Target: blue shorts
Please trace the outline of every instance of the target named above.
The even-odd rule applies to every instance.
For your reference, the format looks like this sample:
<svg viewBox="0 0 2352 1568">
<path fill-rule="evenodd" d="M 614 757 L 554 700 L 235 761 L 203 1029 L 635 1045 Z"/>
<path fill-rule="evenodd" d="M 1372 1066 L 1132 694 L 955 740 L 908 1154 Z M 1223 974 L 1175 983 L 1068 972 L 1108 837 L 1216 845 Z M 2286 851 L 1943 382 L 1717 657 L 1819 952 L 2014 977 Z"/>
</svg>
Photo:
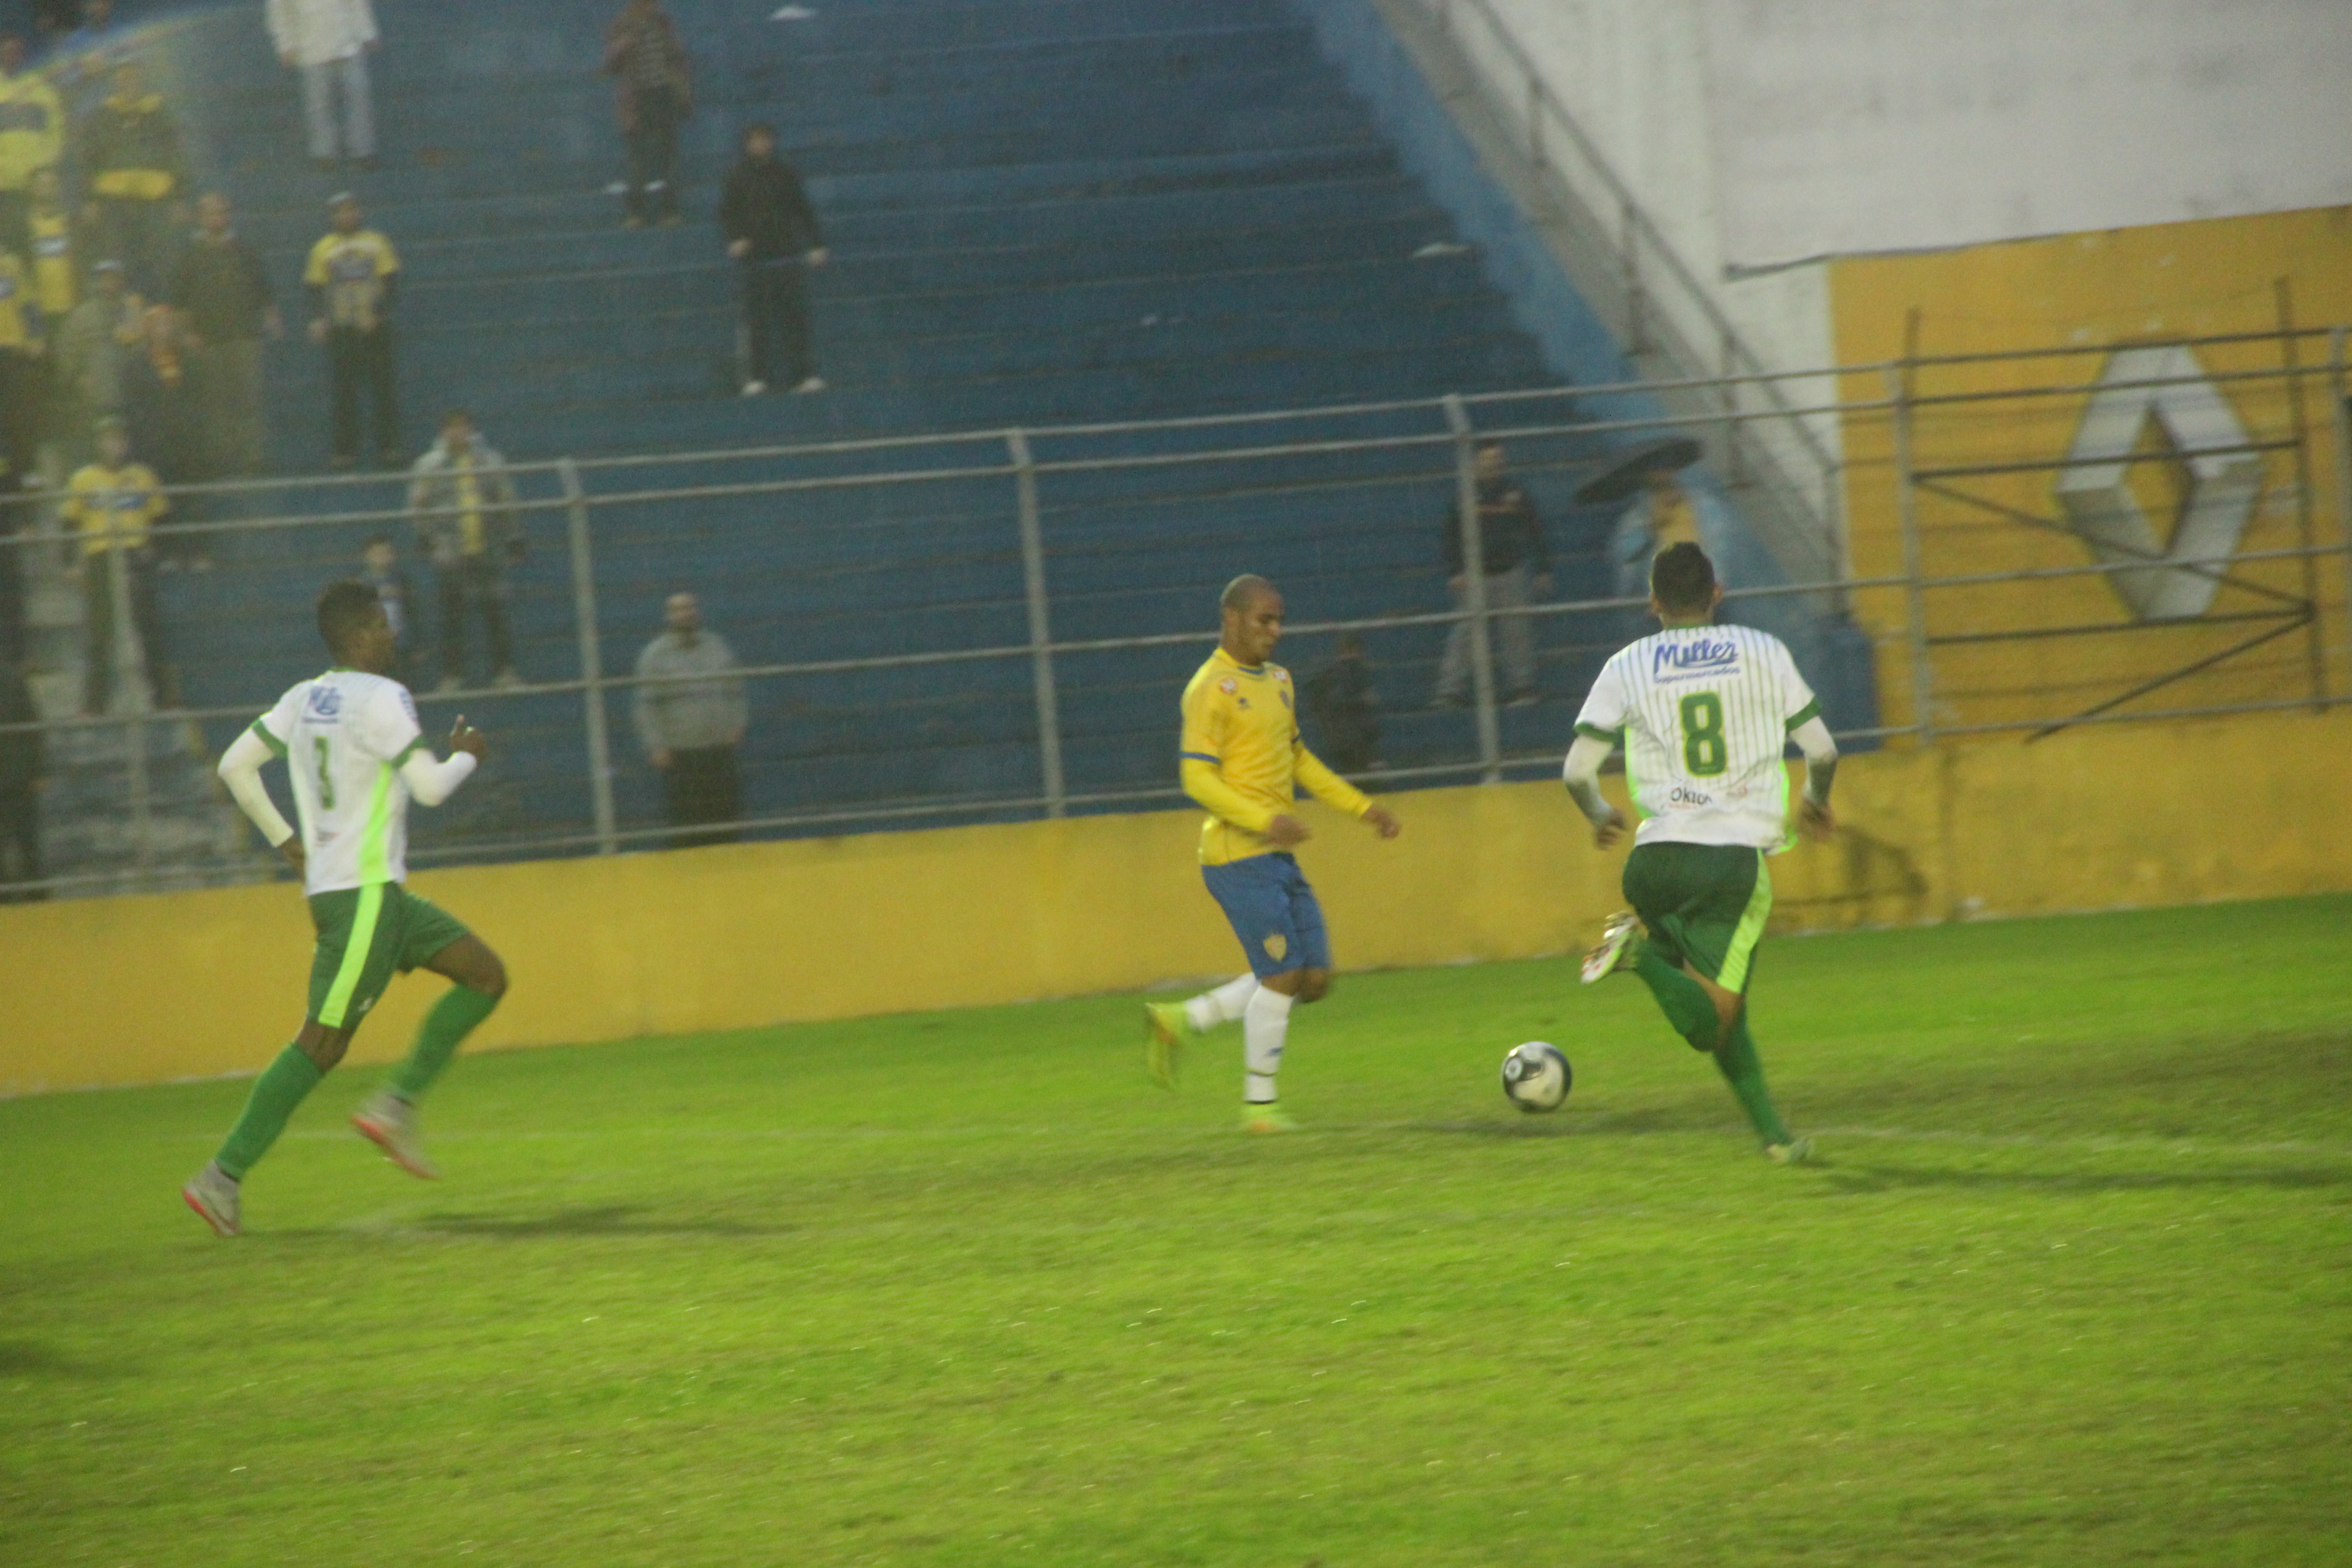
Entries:
<svg viewBox="0 0 2352 1568">
<path fill-rule="evenodd" d="M 1206 887 L 1224 912 L 1246 952 L 1254 973 L 1264 979 L 1298 969 L 1328 970 L 1332 964 L 1328 933 L 1319 904 L 1292 854 L 1279 851 L 1202 868 Z"/>
</svg>

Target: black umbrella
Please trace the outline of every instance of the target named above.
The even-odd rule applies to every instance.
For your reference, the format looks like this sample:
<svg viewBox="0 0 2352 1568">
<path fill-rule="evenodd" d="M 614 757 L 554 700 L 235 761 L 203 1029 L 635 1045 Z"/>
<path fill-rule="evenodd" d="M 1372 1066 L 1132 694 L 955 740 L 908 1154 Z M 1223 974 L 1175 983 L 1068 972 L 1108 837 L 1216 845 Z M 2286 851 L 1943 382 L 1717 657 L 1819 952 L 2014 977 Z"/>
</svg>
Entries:
<svg viewBox="0 0 2352 1568">
<path fill-rule="evenodd" d="M 1662 439 L 1633 449 L 1579 487 L 1571 498 L 1579 505 L 1601 505 L 1624 500 L 1642 489 L 1647 476 L 1655 472 L 1675 472 L 1698 460 L 1703 453 L 1699 442 L 1685 436 Z"/>
</svg>

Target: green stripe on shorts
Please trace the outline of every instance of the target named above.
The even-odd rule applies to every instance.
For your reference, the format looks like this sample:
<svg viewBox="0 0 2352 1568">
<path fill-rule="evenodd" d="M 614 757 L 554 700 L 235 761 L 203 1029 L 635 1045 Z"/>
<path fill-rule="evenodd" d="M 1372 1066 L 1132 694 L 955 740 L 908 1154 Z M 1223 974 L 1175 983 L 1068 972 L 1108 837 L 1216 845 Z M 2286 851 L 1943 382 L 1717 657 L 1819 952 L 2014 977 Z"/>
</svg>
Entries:
<svg viewBox="0 0 2352 1568">
<path fill-rule="evenodd" d="M 1763 851 L 1757 851 L 1757 877 L 1750 897 L 1735 931 L 1716 980 L 1726 990 L 1737 994 L 1743 993 L 1753 952 L 1764 931 L 1773 899 L 1769 870 Z"/>
<path fill-rule="evenodd" d="M 373 883 L 361 887 L 353 921 L 335 977 L 318 1013 L 318 1022 L 329 1027 L 341 1027 L 354 994 L 368 965 L 383 899 L 384 884 Z"/>
</svg>

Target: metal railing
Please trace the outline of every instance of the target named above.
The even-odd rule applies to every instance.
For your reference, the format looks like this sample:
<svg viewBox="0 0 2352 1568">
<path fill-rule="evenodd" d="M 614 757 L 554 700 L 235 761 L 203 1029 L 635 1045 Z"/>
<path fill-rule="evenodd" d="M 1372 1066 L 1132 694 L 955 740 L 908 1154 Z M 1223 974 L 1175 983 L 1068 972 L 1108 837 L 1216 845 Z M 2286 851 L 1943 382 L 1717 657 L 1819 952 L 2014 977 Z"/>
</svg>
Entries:
<svg viewBox="0 0 2352 1568">
<path fill-rule="evenodd" d="M 2030 361 L 2052 368 L 2039 384 L 1968 385 L 1969 355 L 1822 372 L 1882 394 L 1768 412 L 1754 406 L 1631 421 L 1578 417 L 1577 404 L 1620 388 L 1551 389 L 1207 417 L 516 463 L 517 510 L 541 559 L 511 574 L 522 680 L 442 689 L 411 670 L 428 728 L 461 709 L 490 731 L 501 754 L 445 809 L 414 816 L 419 864 L 656 847 L 717 828 L 669 822 L 614 709 L 667 683 L 620 667 L 665 590 L 693 585 L 747 657 L 734 674 L 755 691 L 747 803 L 726 831 L 775 835 L 1074 814 L 1174 804 L 1175 695 L 1215 639 L 1213 594 L 1230 572 L 1264 569 L 1294 592 L 1285 662 L 1306 671 L 1344 634 L 1363 640 L 1383 689 L 1382 743 L 1350 770 L 1374 786 L 1536 776 L 1555 767 L 1591 671 L 1640 628 L 1643 604 L 1609 543 L 1612 515 L 1568 508 L 1571 489 L 1639 438 L 1744 421 L 1828 416 L 1844 423 L 1854 515 L 1868 519 L 1869 574 L 1732 584 L 1732 613 L 1789 635 L 1848 742 L 1913 742 L 2137 720 L 2326 707 L 2352 700 L 2352 556 L 2344 544 L 2352 496 L 2344 331 L 2197 339 L 2201 381 L 2226 389 L 2273 475 L 2265 503 L 2231 552 L 2163 563 L 2220 579 L 2210 614 L 2155 622 L 2134 619 L 2100 585 L 2148 562 L 2089 558 L 2061 520 L 2030 513 L 2036 485 L 2064 465 L 2069 412 L 2089 395 L 2177 384 L 2103 381 L 2077 367 L 2085 351 L 2001 357 L 2008 382 Z M 0 892 L 89 892 L 251 879 L 274 868 L 210 778 L 218 747 L 318 661 L 306 605 L 372 533 L 404 534 L 415 520 L 397 474 L 178 487 L 156 547 L 187 555 L 209 541 L 214 568 L 181 567 L 165 595 L 170 649 L 139 649 L 125 554 L 104 552 L 124 668 L 174 662 L 194 701 L 167 706 L 136 677 L 105 713 L 72 712 L 77 626 L 54 508 L 25 502 L 31 524 L 5 541 L 31 593 L 43 720 L 0 726 L 0 747 L 37 733 L 49 749 L 52 874 L 7 882 Z M 1512 473 L 1554 517 L 1556 585 L 1524 604 L 1496 604 L 1477 506 L 1477 448 L 1505 442 Z M 1514 626 L 1531 627 L 1540 701 L 1515 708 Z M 1459 602 L 1445 603 L 1440 531 L 1467 516 Z M 1446 640 L 1460 637 L 1461 706 L 1433 704 Z M 1825 599 L 1855 605 L 1866 631 L 1804 614 Z M 2107 647 L 2096 672 L 2046 652 Z M 2051 437 L 2021 442 L 2021 421 L 2040 409 Z M 2158 444 L 2133 464 L 2179 466 Z"/>
<path fill-rule="evenodd" d="M 1595 309 L 1638 374 L 1677 415 L 1720 412 L 1734 416 L 1711 428 L 1709 462 L 1749 512 L 1764 541 L 1792 575 L 1830 579 L 1846 569 L 1840 517 L 1843 502 L 1834 438 L 1805 417 L 1790 388 L 1822 374 L 1780 374 L 1754 346 L 1553 86 L 1523 39 L 1487 0 L 1395 0 L 1430 18 L 1441 46 L 1454 50 L 1464 71 L 1484 88 L 1485 109 L 1542 195 L 1532 214 L 1584 300 Z"/>
</svg>

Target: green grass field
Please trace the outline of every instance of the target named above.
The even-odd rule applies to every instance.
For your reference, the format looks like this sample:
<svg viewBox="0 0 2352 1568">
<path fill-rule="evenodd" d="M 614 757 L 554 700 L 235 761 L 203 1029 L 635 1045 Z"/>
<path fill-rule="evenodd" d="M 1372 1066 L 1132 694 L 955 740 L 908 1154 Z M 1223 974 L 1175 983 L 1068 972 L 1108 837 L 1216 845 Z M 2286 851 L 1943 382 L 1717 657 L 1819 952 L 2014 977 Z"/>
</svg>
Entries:
<svg viewBox="0 0 2352 1568">
<path fill-rule="evenodd" d="M 1132 1001 L 1110 999 L 462 1058 L 428 1109 L 443 1183 L 404 1178 L 342 1126 L 373 1073 L 337 1074 L 247 1185 L 247 1237 L 216 1242 L 176 1196 L 242 1102 L 242 1081 L 0 1102 L 0 1562 L 11 1564 L 2340 1564 L 2352 1560 L 2352 898 L 1769 942 L 1754 991 L 1758 1038 L 1790 1121 L 1821 1135 L 1824 1165 L 1782 1170 L 1758 1157 L 1712 1068 L 1673 1039 L 1629 978 L 1585 991 L 1561 960 L 1353 977 L 1295 1022 L 1284 1096 L 1309 1130 L 1273 1141 L 1233 1132 L 1240 1043 L 1227 1032 L 1171 1097 L 1144 1079 Z M 1568 1109 L 1524 1118 L 1497 1091 L 1502 1051 L 1528 1037 L 1560 1043 L 1580 1075 Z"/>
</svg>

